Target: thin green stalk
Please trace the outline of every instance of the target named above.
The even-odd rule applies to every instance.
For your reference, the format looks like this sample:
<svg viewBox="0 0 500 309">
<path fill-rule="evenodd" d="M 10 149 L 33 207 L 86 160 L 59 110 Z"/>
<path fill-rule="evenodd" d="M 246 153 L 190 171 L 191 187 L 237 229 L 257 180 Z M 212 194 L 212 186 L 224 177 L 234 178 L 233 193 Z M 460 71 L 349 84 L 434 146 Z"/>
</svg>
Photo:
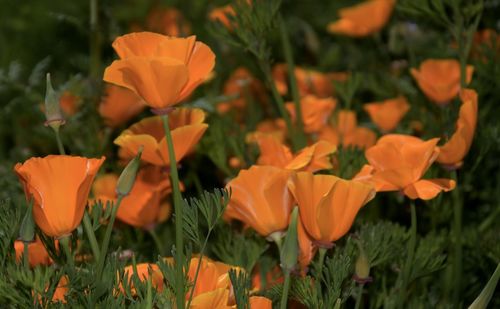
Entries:
<svg viewBox="0 0 500 309">
<path fill-rule="evenodd" d="M 400 292 L 398 300 L 398 308 L 402 308 L 404 304 L 404 301 L 406 297 L 406 292 L 409 282 L 412 265 L 413 264 L 415 251 L 417 234 L 417 218 L 414 199 L 410 201 L 411 214 L 411 219 L 410 238 L 408 243 L 407 252 L 407 257 L 405 263 L 403 266 L 401 277 L 402 275 L 402 283 L 400 287 Z"/>
<path fill-rule="evenodd" d="M 295 135 L 297 136 L 297 147 L 302 148 L 306 146 L 306 137 L 304 131 L 302 119 L 302 112 L 300 102 L 300 96 L 297 84 L 295 73 L 295 66 L 293 58 L 293 54 L 292 49 L 287 31 L 286 25 L 282 17 L 280 15 L 280 24 L 279 22 L 280 27 L 281 41 L 284 52 L 285 59 L 287 64 L 292 96 L 295 106 L 296 119 L 295 123 L 296 127 Z"/>
<path fill-rule="evenodd" d="M 112 231 L 118 209 L 124 196 L 122 195 L 118 195 L 117 201 L 113 204 L 110 218 L 105 234 L 101 249 L 97 266 L 97 279 L 101 279 L 102 274 L 104 267 L 104 262 L 105 262 L 108 249 Z"/>
<path fill-rule="evenodd" d="M 160 239 L 158 236 L 158 235 L 154 229 L 148 229 L 148 231 L 151 236 L 152 237 L 155 244 L 159 253 L 159 255 L 163 256 L 165 253 L 165 251 Z"/>
<path fill-rule="evenodd" d="M 64 148 L 64 147 L 62 143 L 59 131 L 59 128 L 55 129 L 54 130 L 58 147 L 59 152 L 61 155 L 65 155 L 66 154 Z"/>
<path fill-rule="evenodd" d="M 26 269 L 29 270 L 30 265 L 29 264 L 29 252 L 28 248 L 29 244 L 28 242 L 23 242 L 23 264 Z"/>
<path fill-rule="evenodd" d="M 173 197 L 175 216 L 175 221 L 176 247 L 175 251 L 176 255 L 175 271 L 176 283 L 176 300 L 177 308 L 180 309 L 184 308 L 184 302 L 185 298 L 184 293 L 184 275 L 183 270 L 184 260 L 183 247 L 184 249 L 183 238 L 183 219 L 182 198 L 179 186 L 179 180 L 176 160 L 172 137 L 169 124 L 168 114 L 163 114 L 161 117 L 163 124 L 166 137 L 170 162 L 170 174 L 173 191 Z"/>
<path fill-rule="evenodd" d="M 153 307 L 152 287 L 152 278 L 150 277 L 148 277 L 147 284 L 146 305 L 145 308 L 148 309 L 152 309 Z"/>
<path fill-rule="evenodd" d="M 286 309 L 287 307 L 287 303 L 290 286 L 291 280 L 289 271 L 286 271 L 284 275 L 284 284 L 281 298 L 280 305 L 280 309 Z"/>
<path fill-rule="evenodd" d="M 359 309 L 361 305 L 362 301 L 362 297 L 364 285 L 364 283 L 360 283 L 358 287 L 358 292 L 356 296 L 355 307 L 355 309 Z"/>
<path fill-rule="evenodd" d="M 100 42 L 99 21 L 98 14 L 98 0 L 90 0 L 90 47 L 89 74 L 94 80 L 99 78 L 101 63 L 100 55 L 101 51 Z"/>
<path fill-rule="evenodd" d="M 94 256 L 94 260 L 97 261 L 100 259 L 100 251 L 96 238 L 92 225 L 90 221 L 90 218 L 86 210 L 84 213 L 83 222 L 83 226 L 89 240 L 92 252 Z"/>
<path fill-rule="evenodd" d="M 453 303 L 455 308 L 459 307 L 458 306 L 462 288 L 462 264 L 463 260 L 462 255 L 462 222 L 463 202 L 460 195 L 460 191 L 458 187 L 453 190 L 452 195 L 453 201 L 454 219 L 453 224 L 454 246 L 453 271 Z M 457 173 L 455 170 L 452 175 L 453 178 L 458 184 Z"/>
<path fill-rule="evenodd" d="M 73 256 L 71 253 L 69 244 L 70 238 L 72 236 L 68 235 L 61 238 L 60 238 L 59 242 L 61 245 L 66 256 L 67 260 L 68 263 L 71 269 L 74 269 L 74 263 Z"/>
<path fill-rule="evenodd" d="M 318 270 L 318 274 L 316 279 L 317 283 L 318 291 L 319 291 L 319 295 L 322 295 L 322 281 L 323 267 L 327 249 L 320 246 L 319 251 Z"/>
</svg>

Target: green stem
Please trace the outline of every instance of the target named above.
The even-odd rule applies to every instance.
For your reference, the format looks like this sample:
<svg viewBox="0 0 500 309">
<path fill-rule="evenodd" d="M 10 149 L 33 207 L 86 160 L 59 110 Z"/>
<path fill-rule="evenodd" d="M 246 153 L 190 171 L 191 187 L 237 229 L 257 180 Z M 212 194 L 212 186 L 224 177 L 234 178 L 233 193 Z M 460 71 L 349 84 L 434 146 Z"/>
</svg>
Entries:
<svg viewBox="0 0 500 309">
<path fill-rule="evenodd" d="M 23 242 L 23 262 L 24 266 L 28 271 L 30 267 L 29 262 L 29 252 L 28 248 L 29 244 L 28 242 Z"/>
<path fill-rule="evenodd" d="M 145 308 L 148 309 L 152 309 L 153 307 L 152 287 L 152 278 L 150 277 L 148 277 L 147 284 L 146 305 Z"/>
<path fill-rule="evenodd" d="M 285 59 L 287 64 L 292 97 L 295 105 L 296 121 L 295 120 L 296 129 L 295 133 L 297 140 L 297 147 L 302 148 L 306 146 L 306 137 L 304 131 L 302 117 L 302 112 L 300 102 L 300 96 L 297 84 L 295 73 L 295 66 L 293 58 L 293 54 L 292 49 L 287 31 L 286 25 L 282 17 L 279 17 L 280 23 L 280 27 L 281 41 L 284 52 Z"/>
<path fill-rule="evenodd" d="M 90 56 L 89 65 L 90 63 L 89 72 L 90 76 L 94 79 L 98 79 L 99 78 L 101 62 L 100 55 L 100 36 L 99 29 L 98 6 L 98 0 L 90 0 Z"/>
<path fill-rule="evenodd" d="M 108 249 L 112 231 L 118 209 L 122 200 L 125 197 L 122 195 L 118 195 L 117 201 L 113 204 L 111 214 L 102 245 L 97 266 L 97 279 L 101 279 L 102 274 L 104 267 L 104 262 L 105 262 Z"/>
<path fill-rule="evenodd" d="M 92 225 L 90 221 L 90 218 L 86 210 L 84 213 L 83 222 L 83 226 L 89 240 L 92 252 L 94 256 L 94 260 L 99 262 L 100 256 L 100 251 L 96 238 Z"/>
<path fill-rule="evenodd" d="M 322 279 L 324 262 L 326 254 L 327 249 L 320 246 L 319 251 L 318 270 L 317 279 L 316 277 L 317 284 L 317 288 L 319 292 L 319 295 L 322 295 Z"/>
<path fill-rule="evenodd" d="M 361 305 L 362 301 L 362 297 L 364 285 L 364 283 L 360 283 L 358 287 L 358 292 L 356 296 L 355 307 L 355 309 L 359 309 Z"/>
<path fill-rule="evenodd" d="M 454 243 L 453 276 L 453 303 L 455 308 L 459 307 L 458 306 L 461 293 L 462 273 L 462 219 L 463 205 L 461 197 L 459 188 L 455 188 L 452 193 L 453 201 L 453 208 L 454 216 L 453 227 Z M 457 173 L 455 170 L 452 175 L 453 178 L 458 184 Z"/>
<path fill-rule="evenodd" d="M 59 241 L 64 251 L 67 258 L 67 261 L 71 269 L 74 269 L 74 264 L 73 257 L 71 253 L 69 244 L 70 238 L 71 236 L 69 235 L 67 236 L 63 236 Z"/>
<path fill-rule="evenodd" d="M 402 308 L 406 297 L 406 292 L 409 282 L 411 270 L 414 258 L 416 244 L 417 232 L 417 218 L 414 199 L 410 201 L 411 214 L 411 219 L 410 238 L 408 243 L 407 252 L 407 257 L 404 265 L 402 271 L 402 283 L 400 287 L 400 292 L 398 300 L 398 308 Z"/>
<path fill-rule="evenodd" d="M 159 255 L 163 256 L 165 253 L 165 251 L 160 239 L 158 236 L 158 235 L 154 229 L 148 229 L 148 231 L 151 236 L 152 237 L 155 244 L 157 248 Z"/>
<path fill-rule="evenodd" d="M 175 216 L 175 230 L 176 238 L 175 247 L 176 261 L 175 265 L 176 289 L 176 298 L 177 308 L 180 309 L 184 308 L 185 295 L 184 290 L 184 276 L 183 269 L 184 261 L 183 250 L 184 246 L 183 241 L 183 219 L 182 198 L 179 186 L 179 182 L 176 159 L 169 123 L 168 114 L 163 114 L 161 117 L 162 119 L 167 142 L 170 165 L 170 174 L 173 191 L 173 197 Z"/>
<path fill-rule="evenodd" d="M 283 290 L 280 303 L 280 309 L 285 309 L 287 308 L 288 292 L 289 294 L 290 284 L 290 272 L 288 271 L 286 271 L 284 275 L 284 283 Z"/>
<path fill-rule="evenodd" d="M 59 152 L 61 155 L 65 155 L 66 154 L 64 148 L 64 147 L 62 143 L 59 131 L 59 128 L 55 129 L 54 130 L 58 147 Z"/>
</svg>

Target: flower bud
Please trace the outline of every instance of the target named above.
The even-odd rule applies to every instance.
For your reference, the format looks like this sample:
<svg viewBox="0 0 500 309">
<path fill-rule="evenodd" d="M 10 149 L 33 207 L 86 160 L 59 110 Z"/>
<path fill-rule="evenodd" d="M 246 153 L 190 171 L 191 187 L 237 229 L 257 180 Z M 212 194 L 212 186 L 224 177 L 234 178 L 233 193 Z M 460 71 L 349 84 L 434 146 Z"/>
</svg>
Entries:
<svg viewBox="0 0 500 309">
<path fill-rule="evenodd" d="M 51 82 L 50 73 L 47 73 L 46 78 L 46 87 L 45 106 L 45 110 L 46 120 L 45 125 L 50 127 L 55 130 L 58 130 L 60 126 L 64 124 L 65 121 L 60 108 L 59 97 L 53 88 Z"/>
<path fill-rule="evenodd" d="M 291 272 L 295 267 L 298 261 L 299 249 L 297 230 L 298 216 L 298 207 L 295 207 L 292 212 L 291 219 L 288 229 L 280 255 L 281 267 L 284 272 Z"/>
<path fill-rule="evenodd" d="M 118 196 L 124 196 L 128 195 L 134 185 L 137 173 L 140 166 L 140 160 L 143 150 L 143 146 L 141 146 L 138 151 L 137 155 L 129 162 L 122 172 L 118 179 L 116 187 L 116 192 Z"/>
<path fill-rule="evenodd" d="M 480 294 L 468 308 L 469 309 L 480 309 L 487 308 L 489 303 L 495 292 L 497 285 L 498 282 L 500 278 L 500 263 L 498 263 L 496 268 L 492 276 Z"/>
<path fill-rule="evenodd" d="M 354 280 L 358 282 L 359 283 L 364 283 L 369 282 L 371 281 L 371 277 L 369 276 L 370 272 L 370 263 L 368 257 L 367 257 L 363 248 L 359 242 L 358 241 L 359 254 L 357 259 L 355 263 L 355 271 Z"/>
<path fill-rule="evenodd" d="M 28 207 L 27 211 L 21 223 L 20 230 L 20 234 L 19 236 L 20 240 L 26 243 L 31 242 L 34 240 L 35 232 L 35 224 L 32 211 L 33 205 L 33 200 L 31 200 Z"/>
</svg>

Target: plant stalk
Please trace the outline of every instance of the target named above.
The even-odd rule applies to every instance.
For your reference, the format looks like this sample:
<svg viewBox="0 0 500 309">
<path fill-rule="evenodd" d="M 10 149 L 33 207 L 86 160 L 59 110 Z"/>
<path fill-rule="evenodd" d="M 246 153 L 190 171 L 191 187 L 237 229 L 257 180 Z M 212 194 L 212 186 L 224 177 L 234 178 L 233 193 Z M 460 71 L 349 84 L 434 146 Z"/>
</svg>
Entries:
<svg viewBox="0 0 500 309">
<path fill-rule="evenodd" d="M 414 199 L 410 201 L 411 214 L 411 219 L 410 238 L 408 243 L 407 252 L 407 256 L 402 272 L 402 283 L 400 287 L 400 292 L 398 300 L 398 308 L 403 308 L 405 297 L 406 299 L 406 292 L 409 282 L 410 277 L 411 269 L 414 259 L 416 245 L 417 231 L 417 218 Z"/>
<path fill-rule="evenodd" d="M 100 257 L 100 251 L 92 225 L 88 214 L 86 210 L 84 213 L 83 222 L 83 226 L 89 240 L 92 252 L 94 256 L 94 260 L 99 261 Z"/>
<path fill-rule="evenodd" d="M 57 129 L 54 129 L 56 139 L 59 152 L 62 155 L 66 155 L 62 141 L 60 135 L 59 128 L 55 128 Z"/>
<path fill-rule="evenodd" d="M 462 254 L 463 249 L 462 246 L 462 221 L 463 203 L 460 194 L 459 188 L 455 188 L 452 193 L 453 202 L 454 218 L 453 224 L 454 246 L 453 273 L 453 301 L 454 307 L 458 307 L 459 303 L 460 296 L 462 288 L 462 271 L 463 267 L 462 265 L 463 261 Z M 453 171 L 452 178 L 458 183 L 457 171 Z"/>
<path fill-rule="evenodd" d="M 61 245 L 65 253 L 67 259 L 67 263 L 68 263 L 71 269 L 74 269 L 74 263 L 73 256 L 72 256 L 69 244 L 71 235 L 67 235 L 60 238 L 59 242 Z"/>
<path fill-rule="evenodd" d="M 111 215 L 105 234 L 101 249 L 97 266 L 97 279 L 101 279 L 102 274 L 104 267 L 104 262 L 105 262 L 108 249 L 112 231 L 118 209 L 124 196 L 120 194 L 117 199 L 117 201 L 113 204 L 112 209 Z"/>
<path fill-rule="evenodd" d="M 287 303 L 290 286 L 291 280 L 289 271 L 286 271 L 284 275 L 284 284 L 281 298 L 280 305 L 280 309 L 286 309 L 287 307 Z"/>
</svg>

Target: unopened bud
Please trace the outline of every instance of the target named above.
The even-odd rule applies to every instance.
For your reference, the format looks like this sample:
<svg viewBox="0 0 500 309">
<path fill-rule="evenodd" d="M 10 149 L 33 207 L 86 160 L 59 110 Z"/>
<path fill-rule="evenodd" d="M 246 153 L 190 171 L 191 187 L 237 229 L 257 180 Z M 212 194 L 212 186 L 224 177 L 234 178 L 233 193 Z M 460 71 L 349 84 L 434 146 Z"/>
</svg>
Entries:
<svg viewBox="0 0 500 309">
<path fill-rule="evenodd" d="M 65 121 L 60 108 L 59 97 L 53 88 L 51 82 L 50 73 L 47 73 L 46 78 L 46 87 L 45 106 L 45 110 L 46 120 L 45 125 L 49 126 L 55 130 L 59 130 L 59 127 L 65 123 Z"/>
<path fill-rule="evenodd" d="M 299 249 L 298 237 L 297 233 L 298 213 L 298 209 L 296 206 L 292 212 L 291 219 L 288 229 L 280 255 L 281 266 L 283 271 L 290 272 L 294 269 L 298 261 Z"/>
<path fill-rule="evenodd" d="M 364 283 L 369 282 L 371 281 L 371 277 L 369 276 L 370 272 L 370 263 L 361 244 L 358 241 L 359 254 L 357 259 L 355 263 L 355 271 L 354 280 L 360 283 Z"/>
<path fill-rule="evenodd" d="M 31 200 L 25 215 L 21 223 L 20 230 L 20 234 L 19 236 L 20 240 L 26 243 L 28 242 L 32 242 L 34 240 L 35 232 L 35 223 L 33 217 L 32 211 L 33 205 L 33 200 Z"/>
<path fill-rule="evenodd" d="M 143 146 L 141 146 L 138 151 L 137 155 L 129 162 L 122 172 L 118 179 L 116 188 L 116 192 L 118 196 L 124 196 L 128 195 L 134 185 L 137 173 L 140 166 L 140 160 L 143 150 Z"/>
</svg>

